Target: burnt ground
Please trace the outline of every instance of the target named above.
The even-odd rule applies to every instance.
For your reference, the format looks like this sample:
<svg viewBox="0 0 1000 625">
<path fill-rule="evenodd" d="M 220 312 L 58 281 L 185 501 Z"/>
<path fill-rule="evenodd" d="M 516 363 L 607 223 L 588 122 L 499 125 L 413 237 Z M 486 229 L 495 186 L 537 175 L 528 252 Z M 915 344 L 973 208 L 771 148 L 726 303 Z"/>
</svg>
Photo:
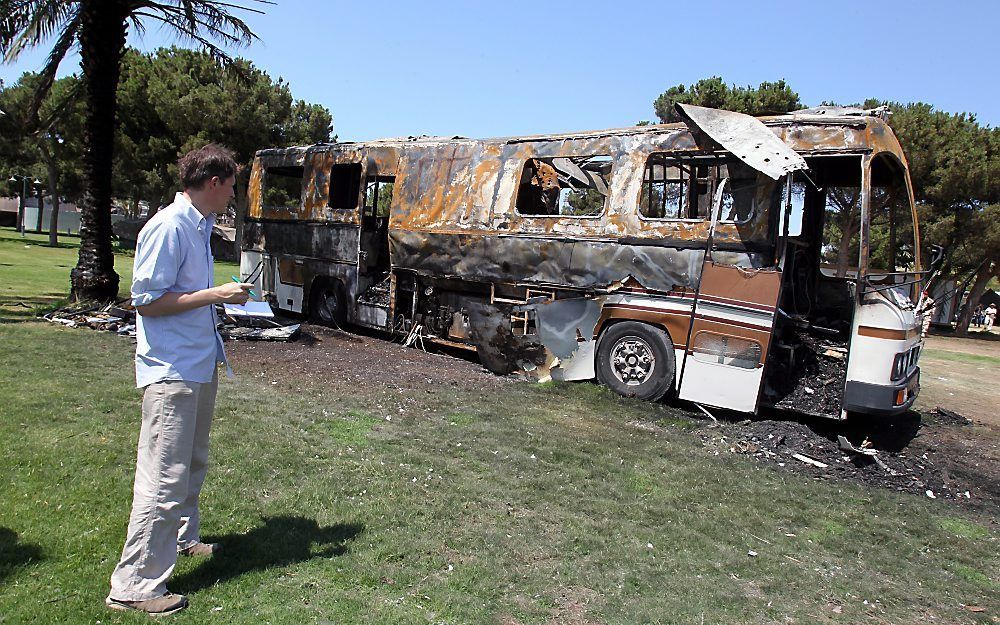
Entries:
<svg viewBox="0 0 1000 625">
<path fill-rule="evenodd" d="M 947 500 L 995 515 L 1000 509 L 1000 426 L 995 421 L 979 419 L 971 421 L 956 412 L 935 410 L 913 411 L 896 418 L 868 418 L 860 422 L 843 423 L 776 412 L 753 420 L 718 414 L 718 423 L 711 422 L 696 407 L 674 402 L 678 409 L 700 423 L 695 431 L 709 452 L 740 454 L 783 470 L 804 474 L 819 480 L 841 480 Z M 401 413 L 426 410 L 419 395 L 431 385 L 446 384 L 479 397 L 522 382 L 515 376 L 499 377 L 484 370 L 473 354 L 428 352 L 402 346 L 383 337 L 349 333 L 317 326 L 303 325 L 301 337 L 289 343 L 242 341 L 229 342 L 226 348 L 239 371 L 288 387 L 297 388 L 332 380 L 356 392 L 386 399 L 386 408 Z M 877 450 L 874 457 L 840 450 L 837 435 L 845 436 L 855 447 Z M 827 465 L 824 469 L 792 457 L 797 453 Z"/>
<path fill-rule="evenodd" d="M 783 469 L 808 475 L 820 480 L 848 480 L 872 486 L 954 501 L 962 505 L 993 513 L 1000 511 L 1000 432 L 990 427 L 975 424 L 955 412 L 933 410 L 923 413 L 913 411 L 892 419 L 873 419 L 860 423 L 795 419 L 793 415 L 780 415 L 781 419 L 767 419 L 720 422 L 718 426 L 698 430 L 703 442 L 710 449 L 748 456 Z M 874 456 L 842 450 L 837 436 L 844 436 L 854 447 L 875 450 Z M 796 454 L 828 465 L 820 468 L 792 455 Z"/>
</svg>

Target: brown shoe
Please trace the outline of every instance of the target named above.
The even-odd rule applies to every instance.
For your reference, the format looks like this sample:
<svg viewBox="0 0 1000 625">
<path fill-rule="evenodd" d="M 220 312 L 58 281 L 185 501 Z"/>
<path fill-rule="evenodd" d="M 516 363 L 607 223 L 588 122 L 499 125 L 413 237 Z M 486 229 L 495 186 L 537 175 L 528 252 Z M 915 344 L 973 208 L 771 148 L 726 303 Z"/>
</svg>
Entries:
<svg viewBox="0 0 1000 625">
<path fill-rule="evenodd" d="M 166 595 L 152 599 L 143 601 L 125 601 L 112 599 L 111 597 L 106 598 L 106 605 L 111 609 L 120 611 L 133 610 L 144 612 L 153 616 L 163 616 L 173 614 L 182 610 L 188 607 L 188 601 L 185 596 L 171 593 L 167 593 Z"/>
<path fill-rule="evenodd" d="M 221 545 L 217 543 L 207 543 L 199 542 L 180 550 L 179 549 L 178 554 L 184 556 L 210 556 L 221 551 Z"/>
</svg>

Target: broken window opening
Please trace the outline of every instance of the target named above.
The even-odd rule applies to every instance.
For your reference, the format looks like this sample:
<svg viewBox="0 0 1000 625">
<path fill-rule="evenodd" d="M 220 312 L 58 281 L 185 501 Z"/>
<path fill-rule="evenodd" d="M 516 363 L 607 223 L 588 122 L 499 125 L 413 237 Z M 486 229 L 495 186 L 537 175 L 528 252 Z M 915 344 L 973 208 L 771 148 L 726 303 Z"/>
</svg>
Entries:
<svg viewBox="0 0 1000 625">
<path fill-rule="evenodd" d="M 366 184 L 363 216 L 368 217 L 388 217 L 394 188 L 395 177 L 383 176 L 378 176 L 373 179 L 369 178 Z"/>
<path fill-rule="evenodd" d="M 265 169 L 262 184 L 262 207 L 272 211 L 285 211 L 294 212 L 298 210 L 300 205 L 302 192 L 304 170 L 303 166 L 288 166 L 284 167 L 269 167 Z"/>
<path fill-rule="evenodd" d="M 778 183 L 730 155 L 706 156 L 676 156 L 665 154 L 652 154 L 647 160 L 639 203 L 639 214 L 646 219 L 709 219 L 714 194 L 721 181 L 729 179 L 723 195 L 720 221 L 741 224 L 750 221 L 763 206 L 765 210 L 780 202 L 780 191 Z"/>
<path fill-rule="evenodd" d="M 800 173 L 793 175 L 791 182 L 790 212 L 786 215 L 785 204 L 787 189 L 787 180 L 781 191 L 781 210 L 779 224 L 779 231 L 784 237 L 787 227 L 787 236 L 794 238 L 802 235 L 807 183 Z"/>
<path fill-rule="evenodd" d="M 858 265 L 860 257 L 861 199 L 861 187 L 845 186 L 833 186 L 825 189 L 823 193 L 825 197 L 824 210 L 825 214 L 821 252 L 821 272 L 825 275 L 838 278 L 857 278 L 859 269 Z"/>
<path fill-rule="evenodd" d="M 612 162 L 611 157 L 603 155 L 577 157 L 531 158 L 526 161 L 521 177 L 515 205 L 518 214 L 532 216 L 597 217 L 603 214 L 608 199 Z"/>
<path fill-rule="evenodd" d="M 329 207 L 333 209 L 346 210 L 352 210 L 356 208 L 358 203 L 360 190 L 362 168 L 361 163 L 346 163 L 332 165 L 330 176 Z"/>
<path fill-rule="evenodd" d="M 888 155 L 881 155 L 873 160 L 871 167 L 872 179 L 869 228 L 869 254 L 867 272 L 872 278 L 889 279 L 886 274 L 913 271 L 915 266 L 915 235 L 903 168 L 896 159 Z M 902 281 L 906 276 L 896 276 L 897 281 Z"/>
</svg>

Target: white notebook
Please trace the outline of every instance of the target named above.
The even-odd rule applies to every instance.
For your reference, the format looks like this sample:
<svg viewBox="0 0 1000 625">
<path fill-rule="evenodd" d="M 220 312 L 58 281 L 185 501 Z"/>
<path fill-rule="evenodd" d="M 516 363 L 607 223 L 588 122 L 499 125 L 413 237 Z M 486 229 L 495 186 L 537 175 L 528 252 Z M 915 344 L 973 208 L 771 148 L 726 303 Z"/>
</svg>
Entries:
<svg viewBox="0 0 1000 625">
<path fill-rule="evenodd" d="M 225 303 L 224 308 L 225 314 L 233 316 L 274 317 L 274 313 L 267 302 L 259 301 L 249 301 L 243 305 Z"/>
</svg>

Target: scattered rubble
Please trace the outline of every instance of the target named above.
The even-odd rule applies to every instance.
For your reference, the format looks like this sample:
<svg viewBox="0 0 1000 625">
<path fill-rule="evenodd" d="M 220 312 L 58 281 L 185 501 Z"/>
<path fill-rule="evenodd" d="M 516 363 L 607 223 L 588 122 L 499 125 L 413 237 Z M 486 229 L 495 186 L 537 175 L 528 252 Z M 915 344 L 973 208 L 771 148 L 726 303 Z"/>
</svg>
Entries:
<svg viewBox="0 0 1000 625">
<path fill-rule="evenodd" d="M 939 406 L 932 413 L 937 420 L 951 424 L 962 425 L 971 425 L 971 420 L 964 416 L 954 411 L 948 410 Z"/>
<path fill-rule="evenodd" d="M 114 303 L 102 306 L 88 304 L 67 306 L 45 314 L 41 317 L 50 322 L 70 327 L 80 327 L 116 333 L 121 336 L 136 337 L 136 313 L 128 298 Z M 300 323 L 282 323 L 269 319 L 246 316 L 234 317 L 223 314 L 220 306 L 220 320 L 219 331 L 222 338 L 230 340 L 285 341 L 295 340 L 299 335 Z"/>
<path fill-rule="evenodd" d="M 70 306 L 58 309 L 42 316 L 43 319 L 69 327 L 84 327 L 92 329 L 114 332 L 120 335 L 135 337 L 135 311 L 127 300 L 103 306 L 87 305 Z"/>
<path fill-rule="evenodd" d="M 765 392 L 772 398 L 776 407 L 819 416 L 840 417 L 841 398 L 846 378 L 846 364 L 847 346 L 846 342 L 830 336 L 818 337 L 806 329 L 787 326 L 775 349 L 788 351 L 788 357 L 780 361 L 778 373 L 770 378 Z"/>
<path fill-rule="evenodd" d="M 239 340 L 284 341 L 295 340 L 299 333 L 300 328 L 300 324 L 289 324 L 270 328 L 250 327 L 246 327 L 234 325 L 223 325 L 220 329 L 220 334 L 224 339 Z"/>
</svg>

